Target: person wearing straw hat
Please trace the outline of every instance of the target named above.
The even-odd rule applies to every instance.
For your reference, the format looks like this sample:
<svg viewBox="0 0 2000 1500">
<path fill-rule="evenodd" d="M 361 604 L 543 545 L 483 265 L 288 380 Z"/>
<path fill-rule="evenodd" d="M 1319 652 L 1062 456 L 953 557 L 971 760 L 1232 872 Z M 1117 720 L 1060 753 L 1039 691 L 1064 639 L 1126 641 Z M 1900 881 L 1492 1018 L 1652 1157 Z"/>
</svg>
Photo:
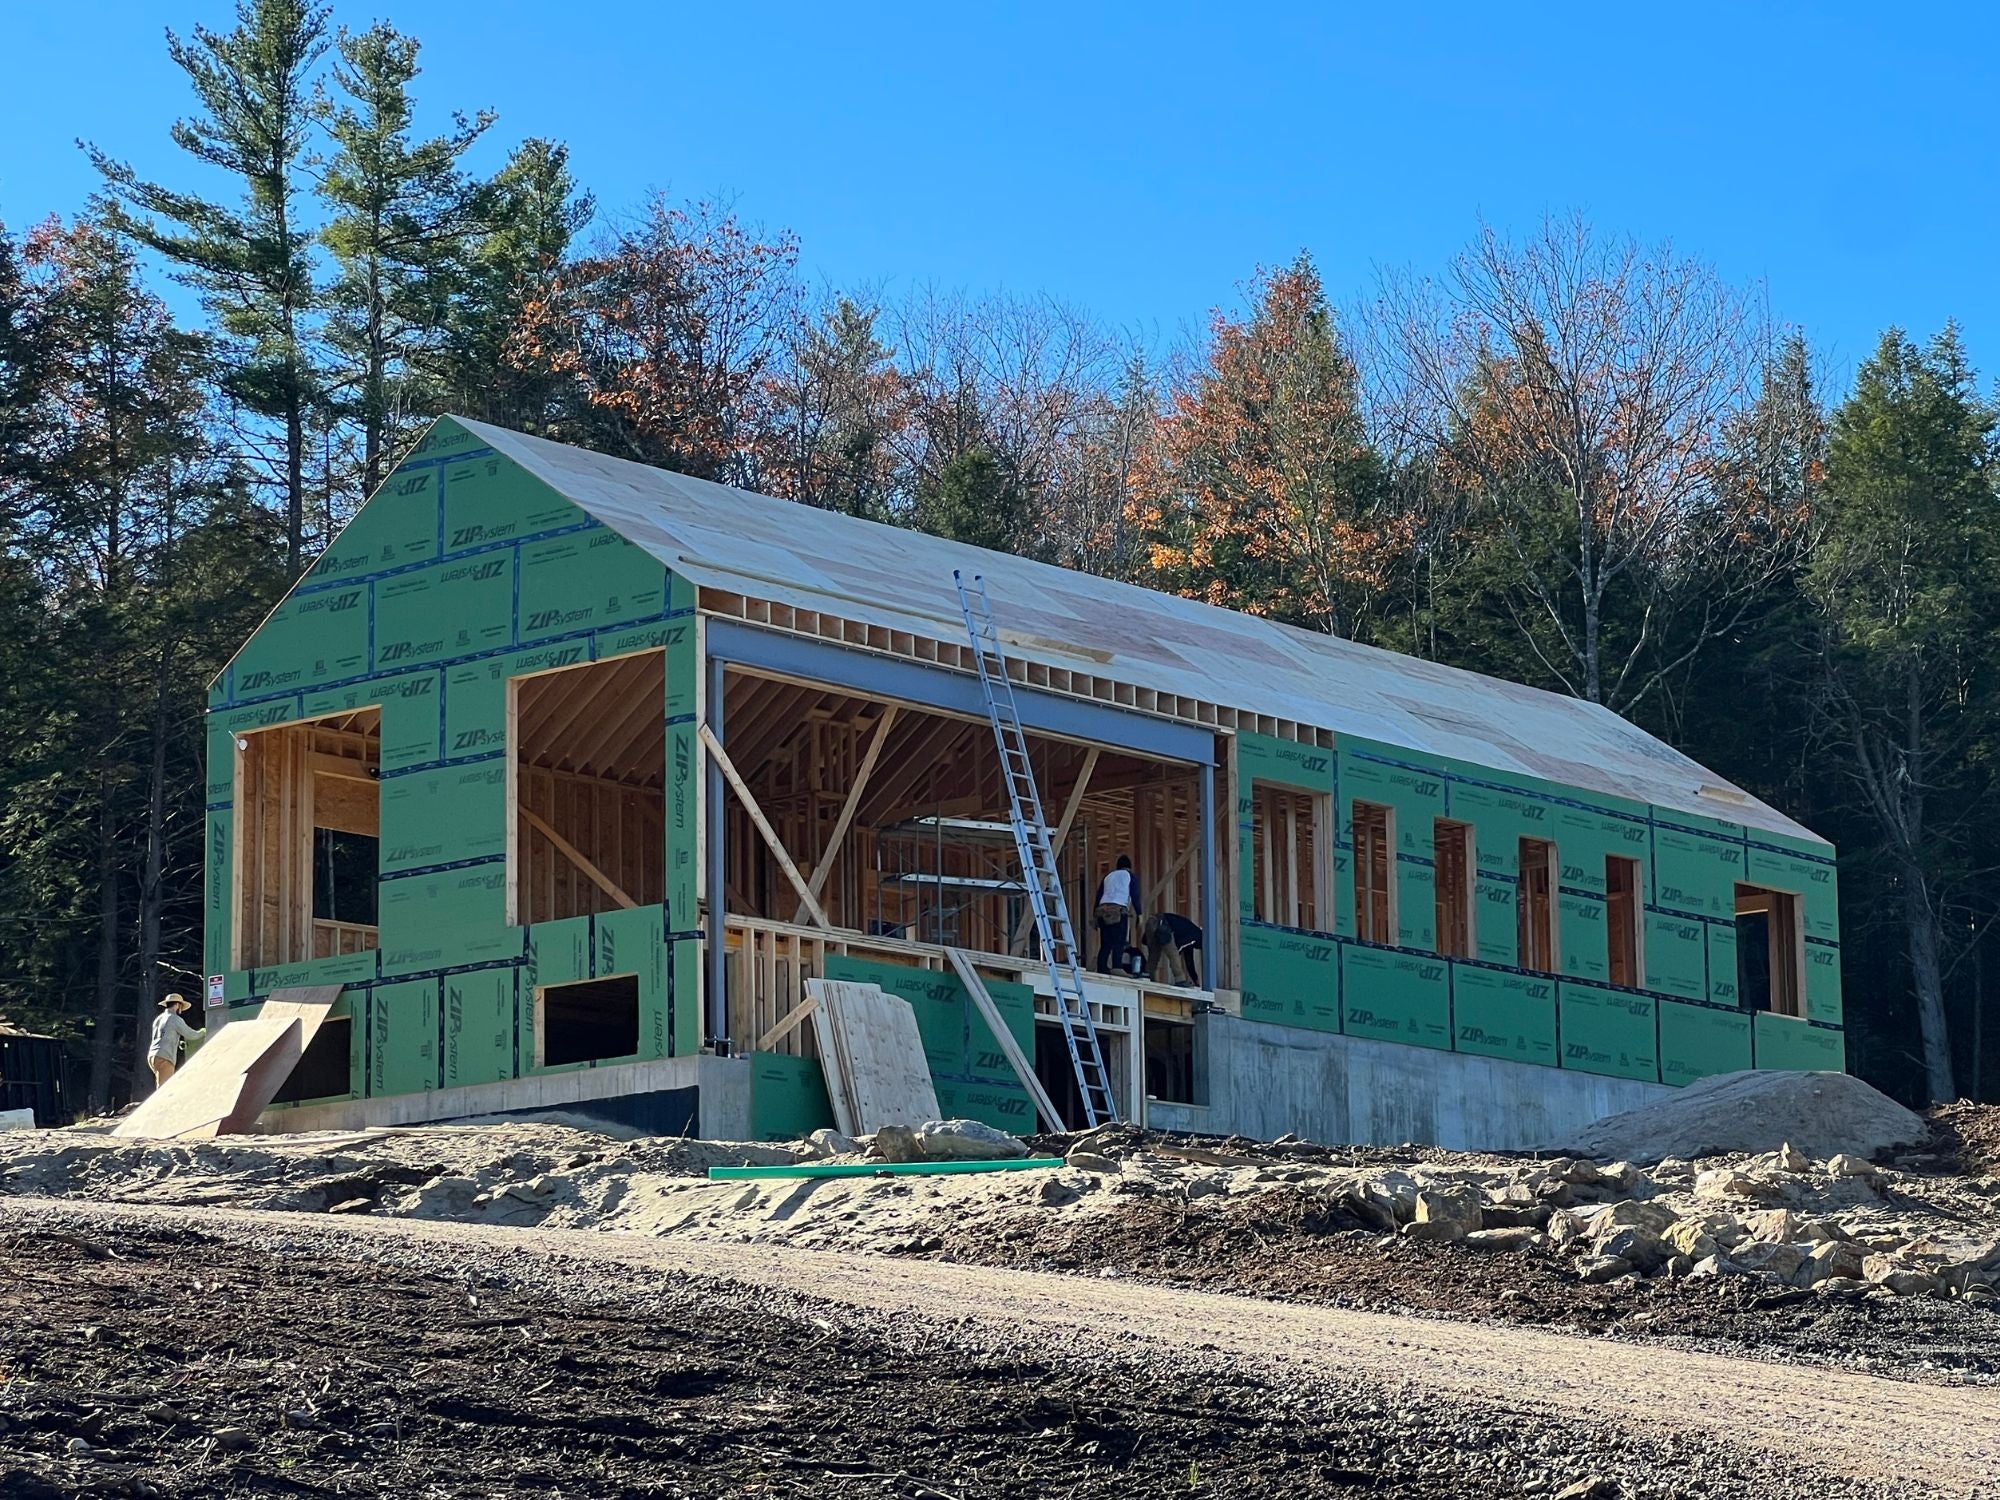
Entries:
<svg viewBox="0 0 2000 1500">
<path fill-rule="evenodd" d="M 156 1082 L 156 1088 L 165 1084 L 175 1072 L 182 1044 L 202 1037 L 203 1032 L 189 1026 L 183 1016 L 191 1007 L 180 993 L 169 993 L 160 1002 L 160 1012 L 152 1025 L 148 1060 Z"/>
</svg>

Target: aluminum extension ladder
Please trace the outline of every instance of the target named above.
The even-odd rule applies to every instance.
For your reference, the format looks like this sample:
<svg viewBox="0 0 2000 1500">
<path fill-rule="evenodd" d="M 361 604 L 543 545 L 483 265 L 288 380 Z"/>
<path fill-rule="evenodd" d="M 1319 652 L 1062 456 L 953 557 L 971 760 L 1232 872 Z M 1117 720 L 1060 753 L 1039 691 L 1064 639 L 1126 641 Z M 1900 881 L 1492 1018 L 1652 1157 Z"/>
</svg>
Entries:
<svg viewBox="0 0 2000 1500">
<path fill-rule="evenodd" d="M 1049 968 L 1058 1018 L 1077 1079 L 1088 1127 L 1118 1119 L 1098 1034 L 1085 999 L 1078 947 L 1003 650 L 992 616 L 983 575 L 967 579 L 956 569 L 954 577 L 1007 792 L 1012 829 L 1041 949 Z"/>
</svg>

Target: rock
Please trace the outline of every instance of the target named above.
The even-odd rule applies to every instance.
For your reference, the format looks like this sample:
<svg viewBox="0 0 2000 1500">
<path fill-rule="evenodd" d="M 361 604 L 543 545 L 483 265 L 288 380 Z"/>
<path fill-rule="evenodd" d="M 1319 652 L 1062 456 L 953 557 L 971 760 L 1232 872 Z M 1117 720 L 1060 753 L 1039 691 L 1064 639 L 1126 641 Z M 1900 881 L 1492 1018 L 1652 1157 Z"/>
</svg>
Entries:
<svg viewBox="0 0 2000 1500">
<path fill-rule="evenodd" d="M 1717 1253 L 1719 1247 L 1713 1237 L 1695 1219 L 1683 1219 L 1669 1226 L 1662 1232 L 1661 1239 L 1670 1250 L 1689 1259 L 1690 1264 Z"/>
<path fill-rule="evenodd" d="M 1486 1229 L 1504 1229 L 1519 1228 L 1542 1229 L 1551 1221 L 1554 1211 L 1548 1205 L 1539 1203 L 1528 1206 L 1489 1203 L 1482 1209 L 1482 1223 Z"/>
<path fill-rule="evenodd" d="M 1532 1226 L 1481 1228 L 1464 1234 L 1463 1241 L 1467 1248 L 1500 1251 L 1519 1251 L 1537 1243 L 1543 1236 Z"/>
<path fill-rule="evenodd" d="M 1793 1173 L 1804 1173 L 1812 1167 L 1810 1159 L 1789 1142 L 1785 1142 L 1775 1154 L 1774 1163 L 1780 1170 Z"/>
<path fill-rule="evenodd" d="M 241 1451 L 255 1446 L 255 1438 L 249 1431 L 241 1427 L 231 1426 L 215 1430 L 211 1436 L 218 1446 L 233 1451 Z"/>
<path fill-rule="evenodd" d="M 65 1445 L 66 1451 L 73 1456 L 80 1457 L 95 1457 L 98 1452 L 95 1446 L 83 1437 L 72 1437 Z"/>
<path fill-rule="evenodd" d="M 901 1125 L 884 1125 L 875 1132 L 871 1152 L 884 1161 L 895 1164 L 919 1161 L 925 1159 L 915 1129 Z"/>
<path fill-rule="evenodd" d="M 826 1159 L 841 1156 L 858 1155 L 862 1149 L 861 1144 L 852 1137 L 832 1128 L 822 1128 L 812 1132 L 805 1140 L 815 1158 Z"/>
<path fill-rule="evenodd" d="M 1579 1159 L 1567 1162 L 1559 1174 L 1562 1180 L 1574 1185 L 1586 1186 L 1598 1184 L 1602 1179 L 1602 1174 L 1593 1161 Z"/>
<path fill-rule="evenodd" d="M 1742 1274 L 1741 1269 L 1724 1256 L 1711 1255 L 1696 1262 L 1688 1273 L 1688 1279 L 1702 1279 Z"/>
<path fill-rule="evenodd" d="M 1361 1185 L 1360 1193 L 1376 1212 L 1383 1228 L 1391 1230 L 1414 1219 L 1419 1188 L 1415 1179 L 1400 1171 L 1388 1171 L 1370 1178 Z"/>
<path fill-rule="evenodd" d="M 1661 1269 L 1662 1273 L 1672 1279 L 1683 1279 L 1690 1275 L 1696 1263 L 1696 1257 L 1683 1253 L 1671 1256 L 1663 1265 Z"/>
<path fill-rule="evenodd" d="M 917 1131 L 917 1143 L 924 1157 L 935 1160 L 1000 1160 L 1025 1158 L 1029 1150 L 1022 1140 L 983 1122 L 969 1119 L 956 1120 L 928 1122 Z"/>
<path fill-rule="evenodd" d="M 1620 1159 L 1646 1165 L 1670 1156 L 1687 1159 L 1724 1152 L 1771 1152 L 1789 1144 L 1802 1155 L 1824 1160 L 1842 1152 L 1869 1158 L 1891 1147 L 1923 1141 L 1927 1129 L 1921 1118 L 1859 1079 L 1845 1073 L 1766 1070 L 1729 1073 L 1701 1079 L 1656 1102 L 1595 1122 L 1552 1146 L 1556 1149 L 1601 1160 Z"/>
<path fill-rule="evenodd" d="M 1435 1241 L 1457 1241 L 1482 1228 L 1483 1212 L 1478 1199 L 1469 1192 L 1432 1189 L 1423 1189 L 1416 1196 L 1413 1219 L 1402 1231 L 1411 1239 Z"/>
<path fill-rule="evenodd" d="M 1779 1208 L 1759 1211 L 1743 1216 L 1742 1224 L 1751 1240 L 1790 1243 L 1801 1238 L 1801 1228 L 1798 1216 L 1788 1209 Z"/>
<path fill-rule="evenodd" d="M 508 1185 L 496 1196 L 515 1200 L 538 1206 L 554 1195 L 556 1188 L 555 1182 L 545 1174 L 539 1174 L 533 1178 Z"/>
<path fill-rule="evenodd" d="M 1670 1252 L 1657 1234 L 1646 1228 L 1631 1226 L 1616 1229 L 1596 1241 L 1595 1248 L 1597 1258 L 1614 1258 L 1637 1270 L 1646 1271 L 1656 1269 L 1668 1259 Z"/>
<path fill-rule="evenodd" d="M 1601 1170 L 1601 1182 L 1620 1192 L 1633 1193 L 1643 1184 L 1644 1178 L 1640 1170 L 1629 1161 L 1619 1160 Z"/>
<path fill-rule="evenodd" d="M 1078 1170 L 1099 1175 L 1114 1175 L 1122 1171 L 1119 1163 L 1104 1155 L 1086 1150 L 1072 1149 L 1065 1159 L 1067 1165 Z"/>
<path fill-rule="evenodd" d="M 1676 1222 L 1677 1217 L 1671 1210 L 1660 1204 L 1630 1200 L 1625 1200 L 1609 1204 L 1595 1220 L 1595 1228 L 1600 1235 L 1613 1227 L 1637 1227 L 1659 1235 Z"/>
<path fill-rule="evenodd" d="M 1829 1280 L 1863 1279 L 1864 1254 L 1858 1246 L 1842 1241 L 1830 1240 L 1816 1243 L 1792 1278 L 1796 1285 L 1813 1286 Z"/>
<path fill-rule="evenodd" d="M 1851 1177 L 1869 1179 L 1878 1179 L 1883 1175 L 1881 1170 L 1863 1156 L 1843 1152 L 1831 1156 L 1827 1163 L 1827 1172 L 1837 1177 Z"/>
<path fill-rule="evenodd" d="M 326 1211 L 330 1214 L 351 1214 L 368 1212 L 374 1206 L 373 1201 L 367 1198 L 353 1198 L 344 1200 L 329 1207 Z"/>
<path fill-rule="evenodd" d="M 1591 1255 L 1580 1258 L 1574 1266 L 1579 1280 L 1588 1284 L 1599 1284 L 1611 1281 L 1630 1272 L 1632 1268 L 1630 1264 L 1619 1257 L 1604 1255 Z"/>
<path fill-rule="evenodd" d="M 1545 1229 L 1551 1248 L 1562 1249 L 1589 1238 L 1589 1220 L 1579 1213 L 1565 1209 L 1557 1209 L 1551 1213 Z"/>
<path fill-rule="evenodd" d="M 1705 1170 L 1697 1175 L 1694 1186 L 1695 1196 L 1705 1198 L 1739 1198 L 1757 1200 L 1781 1195 L 1783 1190 L 1774 1183 L 1753 1176 L 1739 1169 L 1726 1167 Z"/>
<path fill-rule="evenodd" d="M 1574 1482 L 1556 1493 L 1554 1500 L 1617 1500 L 1621 1493 L 1620 1487 L 1615 1480 L 1599 1476 L 1593 1476 Z"/>
<path fill-rule="evenodd" d="M 1869 1284 L 1859 1278 L 1845 1277 L 1832 1277 L 1818 1283 L 1813 1289 L 1817 1293 L 1823 1295 L 1851 1295 L 1871 1291 Z"/>
<path fill-rule="evenodd" d="M 1225 1192 L 1224 1183 L 1212 1175 L 1194 1176 L 1186 1181 L 1182 1189 L 1184 1197 L 1190 1201 Z"/>
<path fill-rule="evenodd" d="M 1805 1262 L 1807 1253 L 1789 1244 L 1768 1241 L 1750 1240 L 1730 1251 L 1730 1259 L 1739 1267 L 1747 1271 L 1764 1272 L 1789 1281 Z"/>
<path fill-rule="evenodd" d="M 1043 1176 L 1038 1189 L 1039 1200 L 1046 1205 L 1060 1207 L 1076 1201 L 1082 1196 L 1076 1187 L 1063 1180 L 1061 1176 L 1053 1173 Z"/>
<path fill-rule="evenodd" d="M 1874 1279 L 1878 1287 L 1884 1288 L 1898 1296 L 1921 1296 L 1934 1294 L 1942 1290 L 1939 1278 L 1927 1272 L 1912 1270 L 1897 1270 Z"/>
</svg>

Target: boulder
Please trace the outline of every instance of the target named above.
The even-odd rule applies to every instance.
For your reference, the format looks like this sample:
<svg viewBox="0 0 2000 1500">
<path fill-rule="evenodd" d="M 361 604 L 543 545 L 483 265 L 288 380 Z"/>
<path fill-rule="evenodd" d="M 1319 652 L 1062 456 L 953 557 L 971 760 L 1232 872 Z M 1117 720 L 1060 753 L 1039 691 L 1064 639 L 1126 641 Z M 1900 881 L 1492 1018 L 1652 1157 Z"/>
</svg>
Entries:
<svg viewBox="0 0 2000 1500">
<path fill-rule="evenodd" d="M 1552 1144 L 1552 1148 L 1602 1161 L 1618 1160 L 1650 1165 L 1670 1156 L 1685 1158 L 1716 1154 L 1774 1152 L 1789 1146 L 1799 1155 L 1823 1160 L 1846 1152 L 1864 1160 L 1895 1146 L 1922 1141 L 1927 1130 L 1921 1118 L 1859 1079 L 1844 1073 L 1767 1070 L 1729 1073 L 1702 1079 L 1638 1109 L 1602 1119 Z"/>
<path fill-rule="evenodd" d="M 1467 1248 L 1500 1251 L 1519 1251 L 1537 1243 L 1541 1238 L 1540 1232 L 1529 1226 L 1479 1229 L 1465 1234 L 1463 1242 Z"/>
<path fill-rule="evenodd" d="M 1483 1210 L 1478 1198 L 1473 1192 L 1445 1189 L 1424 1189 L 1417 1192 L 1410 1229 L 1412 1237 L 1432 1239 L 1459 1239 L 1483 1226 Z"/>
<path fill-rule="evenodd" d="M 1567 1209 L 1556 1209 L 1551 1213 L 1545 1228 L 1549 1243 L 1554 1248 L 1560 1249 L 1583 1242 L 1589 1235 L 1589 1220 L 1583 1215 Z"/>
<path fill-rule="evenodd" d="M 1761 1272 L 1789 1281 L 1807 1259 L 1805 1252 L 1790 1244 L 1750 1239 L 1730 1252 L 1730 1259 L 1743 1270 Z"/>
<path fill-rule="evenodd" d="M 1780 1196 L 1783 1190 L 1770 1181 L 1753 1176 L 1741 1169 L 1724 1167 L 1705 1170 L 1697 1175 L 1694 1186 L 1695 1195 L 1702 1198 L 1759 1200 Z"/>
<path fill-rule="evenodd" d="M 1742 1223 L 1750 1240 L 1791 1243 L 1802 1237 L 1799 1217 L 1788 1209 L 1779 1208 L 1754 1212 L 1743 1216 Z"/>
<path fill-rule="evenodd" d="M 1595 1227 L 1599 1235 L 1614 1227 L 1633 1227 L 1645 1229 L 1657 1234 L 1662 1233 L 1676 1221 L 1677 1215 L 1663 1205 L 1632 1200 L 1623 1200 L 1609 1204 L 1595 1220 Z"/>
<path fill-rule="evenodd" d="M 815 1158 L 827 1159 L 839 1156 L 856 1155 L 862 1151 L 861 1144 L 852 1137 L 832 1128 L 823 1128 L 814 1131 L 806 1137 L 805 1143 Z"/>
<path fill-rule="evenodd" d="M 1592 1255 L 1579 1259 L 1574 1265 L 1579 1280 L 1588 1284 L 1601 1284 L 1630 1273 L 1632 1269 L 1631 1264 L 1616 1256 Z"/>
<path fill-rule="evenodd" d="M 1792 1278 L 1796 1285 L 1813 1286 L 1828 1280 L 1862 1280 L 1864 1255 L 1859 1247 L 1846 1241 L 1827 1240 L 1816 1243 Z"/>
<path fill-rule="evenodd" d="M 1719 1248 L 1716 1241 L 1696 1219 L 1685 1219 L 1668 1226 L 1661 1236 L 1662 1240 L 1672 1251 L 1689 1258 L 1690 1264 L 1716 1254 Z"/>
<path fill-rule="evenodd" d="M 1672 1253 L 1659 1236 L 1649 1229 L 1634 1226 L 1616 1228 L 1596 1241 L 1594 1248 L 1598 1258 L 1614 1258 L 1637 1270 L 1648 1271 L 1656 1269 L 1666 1261 Z"/>
<path fill-rule="evenodd" d="M 1863 1156 L 1851 1153 L 1842 1152 L 1833 1155 L 1827 1162 L 1827 1172 L 1838 1177 L 1852 1177 L 1876 1179 L 1883 1175 L 1881 1170 Z"/>
<path fill-rule="evenodd" d="M 871 1151 L 873 1155 L 889 1163 L 905 1163 L 923 1160 L 924 1154 L 918 1142 L 916 1131 L 908 1126 L 898 1125 L 884 1125 L 874 1133 Z"/>
<path fill-rule="evenodd" d="M 1025 1158 L 1029 1150 L 1022 1140 L 983 1122 L 966 1119 L 927 1122 L 918 1130 L 916 1136 L 918 1147 L 925 1158 L 935 1160 L 1001 1160 Z"/>
<path fill-rule="evenodd" d="M 1811 1166 L 1811 1159 L 1789 1142 L 1783 1143 L 1774 1155 L 1774 1165 L 1780 1170 L 1796 1174 L 1808 1171 Z"/>
</svg>

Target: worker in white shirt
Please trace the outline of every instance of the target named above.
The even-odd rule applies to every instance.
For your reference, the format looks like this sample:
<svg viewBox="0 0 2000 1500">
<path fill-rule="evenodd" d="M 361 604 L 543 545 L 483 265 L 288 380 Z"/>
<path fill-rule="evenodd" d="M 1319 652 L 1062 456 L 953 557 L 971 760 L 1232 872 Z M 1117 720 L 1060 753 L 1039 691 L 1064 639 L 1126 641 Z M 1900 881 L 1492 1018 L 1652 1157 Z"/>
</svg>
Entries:
<svg viewBox="0 0 2000 1500">
<path fill-rule="evenodd" d="M 1140 893 L 1130 856 L 1120 855 L 1113 870 L 1105 876 L 1099 888 L 1095 913 L 1100 943 L 1096 970 L 1107 975 L 1120 965 L 1127 947 L 1131 923 L 1140 909 Z"/>
<path fill-rule="evenodd" d="M 182 1044 L 202 1038 L 203 1032 L 189 1026 L 183 1017 L 191 1006 L 179 993 L 170 993 L 161 1000 L 159 1014 L 152 1025 L 149 1050 L 149 1062 L 157 1087 L 163 1086 L 175 1072 Z"/>
</svg>

